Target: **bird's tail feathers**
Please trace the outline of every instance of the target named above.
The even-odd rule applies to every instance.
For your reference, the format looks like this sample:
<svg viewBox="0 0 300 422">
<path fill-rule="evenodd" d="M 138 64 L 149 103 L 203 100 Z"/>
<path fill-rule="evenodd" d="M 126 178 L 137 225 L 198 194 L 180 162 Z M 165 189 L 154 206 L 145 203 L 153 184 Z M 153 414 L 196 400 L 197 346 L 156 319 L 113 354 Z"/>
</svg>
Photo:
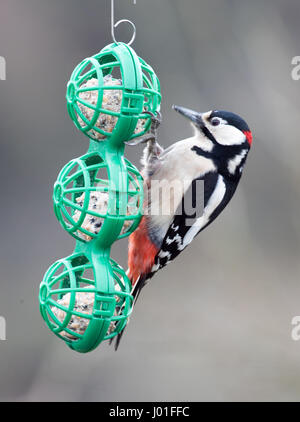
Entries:
<svg viewBox="0 0 300 422">
<path fill-rule="evenodd" d="M 134 307 L 139 296 L 142 290 L 146 283 L 146 277 L 140 275 L 134 285 L 132 289 L 131 294 L 133 298 L 133 303 L 132 307 L 134 308 Z M 125 331 L 127 324 L 124 328 L 117 336 L 110 339 L 110 345 L 114 343 L 114 347 L 115 351 L 117 351 L 120 344 L 120 342 Z M 123 309 L 124 308 L 122 308 L 119 313 L 121 314 Z"/>
</svg>

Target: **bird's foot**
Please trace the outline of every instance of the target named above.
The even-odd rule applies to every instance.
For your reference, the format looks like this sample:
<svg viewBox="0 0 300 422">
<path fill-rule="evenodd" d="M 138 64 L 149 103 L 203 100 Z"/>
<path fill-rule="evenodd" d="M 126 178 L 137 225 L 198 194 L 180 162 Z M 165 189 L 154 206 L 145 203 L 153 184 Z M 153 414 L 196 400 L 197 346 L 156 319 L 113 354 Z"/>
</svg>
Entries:
<svg viewBox="0 0 300 422">
<path fill-rule="evenodd" d="M 125 144 L 130 146 L 134 146 L 150 142 L 150 141 L 155 142 L 157 141 L 157 132 L 160 125 L 162 121 L 162 116 L 160 112 L 156 112 L 156 114 L 155 114 L 150 111 L 145 111 L 144 114 L 147 114 L 151 116 L 151 125 L 150 132 L 146 134 L 136 138 L 130 141 L 125 142 Z"/>
</svg>

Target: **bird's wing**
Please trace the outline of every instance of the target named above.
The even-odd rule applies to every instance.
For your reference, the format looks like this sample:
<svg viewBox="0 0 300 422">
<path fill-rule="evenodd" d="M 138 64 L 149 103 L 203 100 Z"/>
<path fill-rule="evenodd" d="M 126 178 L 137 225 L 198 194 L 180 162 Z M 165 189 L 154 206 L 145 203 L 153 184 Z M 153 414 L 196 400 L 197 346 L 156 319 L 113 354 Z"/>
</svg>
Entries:
<svg viewBox="0 0 300 422">
<path fill-rule="evenodd" d="M 157 271 L 173 260 L 191 243 L 193 239 L 217 217 L 226 206 L 233 195 L 235 188 L 219 174 L 215 172 L 210 172 L 192 181 L 192 185 L 197 183 L 200 180 L 204 182 L 203 185 L 204 192 L 203 199 L 204 201 L 201 215 L 198 216 L 196 210 L 193 216 L 186 214 L 184 203 L 186 200 L 186 194 L 183 198 L 181 207 L 179 207 L 180 213 L 176 212 L 172 222 L 165 236 L 160 249 L 155 258 L 155 263 L 152 269 L 151 276 Z M 197 193 L 197 189 L 192 189 L 192 202 L 197 205 L 197 199 L 193 196 Z"/>
</svg>

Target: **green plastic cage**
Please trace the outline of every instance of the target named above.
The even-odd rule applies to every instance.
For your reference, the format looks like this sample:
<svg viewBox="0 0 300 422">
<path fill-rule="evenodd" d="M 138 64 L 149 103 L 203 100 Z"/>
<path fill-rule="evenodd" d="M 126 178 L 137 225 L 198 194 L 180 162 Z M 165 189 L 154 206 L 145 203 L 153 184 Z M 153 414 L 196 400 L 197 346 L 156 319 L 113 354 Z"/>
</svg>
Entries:
<svg viewBox="0 0 300 422">
<path fill-rule="evenodd" d="M 74 71 L 68 84 L 67 93 L 67 101 L 68 111 L 77 128 L 92 139 L 97 140 L 102 137 L 110 139 L 111 144 L 127 141 L 145 134 L 151 127 L 151 117 L 145 111 L 155 113 L 158 109 L 161 101 L 160 86 L 158 78 L 152 68 L 142 59 L 138 57 L 132 48 L 123 43 L 109 45 L 92 57 L 85 59 Z M 111 107 L 103 105 L 106 93 L 112 91 L 120 92 L 119 106 L 116 111 Z M 114 123 L 112 131 L 106 130 L 101 124 L 97 124 L 101 115 Z M 105 84 L 105 78 L 109 75 L 116 80 L 121 81 L 121 85 Z M 139 121 L 144 123 L 136 130 Z M 96 94 L 91 102 L 91 93 Z M 94 86 L 87 83 L 94 80 Z"/>
<path fill-rule="evenodd" d="M 51 331 L 67 343 L 69 347 L 79 352 L 84 352 L 93 350 L 104 340 L 110 339 L 117 335 L 125 326 L 132 309 L 131 284 L 124 271 L 116 262 L 99 257 L 96 268 L 84 253 L 75 253 L 69 257 L 58 261 L 50 267 L 45 275 L 40 288 L 40 309 L 43 317 Z M 84 300 L 78 305 L 80 293 Z"/>
<path fill-rule="evenodd" d="M 124 156 L 125 142 L 145 134 L 151 128 L 151 114 L 159 113 L 161 98 L 159 81 L 152 68 L 139 58 L 131 47 L 122 43 L 115 43 L 106 47 L 98 54 L 85 60 L 74 70 L 67 88 L 67 105 L 68 111 L 77 128 L 91 139 L 87 154 L 70 161 L 61 171 L 54 186 L 53 199 L 55 214 L 63 228 L 77 240 L 74 253 L 69 257 L 58 261 L 47 271 L 41 284 L 39 297 L 41 314 L 50 330 L 65 342 L 71 349 L 83 353 L 93 350 L 104 340 L 111 339 L 124 329 L 132 309 L 131 283 L 123 269 L 110 258 L 111 247 L 114 242 L 129 235 L 137 228 L 142 216 L 144 194 L 142 177 L 136 168 Z"/>
<path fill-rule="evenodd" d="M 106 160 L 104 155 L 97 152 L 91 152 L 81 157 L 73 160 L 63 168 L 54 187 L 53 197 L 55 214 L 64 229 L 78 240 L 87 242 L 99 237 L 105 240 L 105 244 L 111 244 L 114 240 L 129 236 L 137 227 L 140 221 L 143 203 L 143 180 L 137 169 L 126 159 L 116 164 L 120 165 L 119 172 L 114 171 L 114 166 L 111 160 Z"/>
</svg>

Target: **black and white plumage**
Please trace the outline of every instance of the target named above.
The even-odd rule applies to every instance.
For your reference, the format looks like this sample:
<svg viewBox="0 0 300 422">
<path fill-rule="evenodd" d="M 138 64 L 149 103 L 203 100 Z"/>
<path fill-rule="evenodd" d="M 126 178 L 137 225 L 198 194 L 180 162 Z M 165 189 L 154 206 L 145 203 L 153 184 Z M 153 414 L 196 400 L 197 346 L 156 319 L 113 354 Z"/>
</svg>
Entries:
<svg viewBox="0 0 300 422">
<path fill-rule="evenodd" d="M 197 116 L 194 120 L 212 144 L 212 148 L 207 149 L 197 145 L 192 146 L 192 150 L 198 155 L 212 161 L 215 165 L 215 169 L 204 173 L 192 182 L 193 184 L 197 180 L 203 180 L 204 184 L 204 207 L 203 214 L 197 218 L 192 226 L 187 226 L 185 223 L 188 218 L 185 214 L 175 215 L 160 247 L 160 251 L 155 258 L 155 263 L 154 270 L 164 267 L 167 263 L 176 258 L 192 241 L 197 235 L 217 218 L 229 202 L 233 196 L 240 180 L 245 162 L 252 142 L 252 135 L 248 126 L 240 117 L 232 113 L 221 111 L 214 111 L 205 117 L 201 118 L 202 122 L 198 123 Z M 216 126 L 225 125 L 230 129 L 222 136 L 217 141 L 218 130 L 213 134 L 209 126 L 207 122 L 216 121 L 221 122 Z M 183 114 L 189 116 L 189 110 L 176 107 L 176 109 Z M 230 132 L 232 132 L 232 138 L 230 138 Z"/>
<path fill-rule="evenodd" d="M 246 122 L 236 114 L 225 111 L 211 111 L 204 113 L 198 113 L 183 107 L 174 106 L 175 110 L 190 120 L 194 129 L 194 136 L 175 143 L 164 151 L 155 141 L 148 142 L 142 162 L 145 182 L 145 192 L 144 215 L 141 223 L 137 230 L 130 236 L 129 242 L 128 273 L 133 285 L 133 293 L 135 300 L 146 283 L 155 273 L 177 257 L 193 240 L 197 235 L 217 218 L 232 198 L 239 183 L 252 141 L 252 134 Z M 184 205 L 187 191 L 195 185 L 200 179 L 204 185 L 204 207 L 201 215 L 186 215 Z M 197 203 L 196 189 L 192 189 L 192 201 Z M 165 208 L 169 212 L 156 212 Z M 168 206 L 171 200 L 173 207 Z M 187 224 L 191 219 L 193 224 Z"/>
</svg>

